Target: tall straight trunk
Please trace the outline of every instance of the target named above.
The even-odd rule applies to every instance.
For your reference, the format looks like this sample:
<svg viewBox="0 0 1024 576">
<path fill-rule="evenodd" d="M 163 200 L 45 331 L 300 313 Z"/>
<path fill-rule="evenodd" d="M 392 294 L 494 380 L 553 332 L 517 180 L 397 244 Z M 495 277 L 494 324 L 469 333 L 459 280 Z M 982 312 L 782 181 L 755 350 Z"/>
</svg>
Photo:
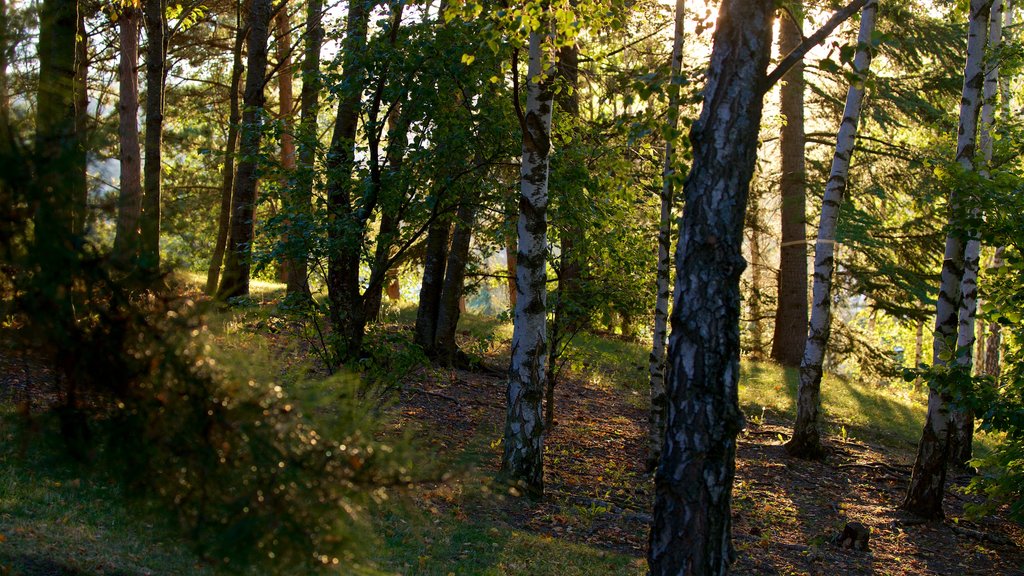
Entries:
<svg viewBox="0 0 1024 576">
<path fill-rule="evenodd" d="M 778 304 L 775 319 L 771 358 L 785 366 L 800 366 L 808 331 L 806 212 L 805 134 L 804 127 L 804 67 L 802 61 L 795 65 L 784 78 L 784 83 L 780 89 L 780 110 L 784 120 L 780 139 L 781 161 L 781 218 L 782 228 L 778 282 Z M 788 54 L 802 42 L 803 36 L 802 30 L 803 10 L 802 2 L 790 3 L 789 18 L 784 18 L 780 24 L 779 43 L 781 54 Z"/>
<path fill-rule="evenodd" d="M 75 128 L 78 144 L 75 150 L 75 169 L 72 173 L 71 183 L 73 202 L 73 232 L 80 236 L 85 235 L 88 216 L 88 183 L 87 164 L 88 128 L 88 91 L 87 82 L 89 57 L 88 52 L 88 36 L 85 26 L 85 10 L 81 5 L 78 10 L 76 41 L 75 72 Z"/>
<path fill-rule="evenodd" d="M 455 339 L 461 309 L 460 304 L 464 291 L 464 282 L 479 199 L 476 194 L 465 194 L 458 209 L 447 262 L 445 278 L 440 302 L 435 339 L 435 352 L 437 360 L 442 366 L 455 366 L 457 358 L 458 348 Z"/>
<path fill-rule="evenodd" d="M 10 126 L 10 105 L 7 70 L 9 61 L 10 37 L 10 28 L 6 0 L 0 0 L 0 158 L 6 159 L 13 158 L 13 141 Z M 13 222 L 17 217 L 12 208 L 15 204 L 11 193 L 12 189 L 7 181 L 0 181 L 0 205 L 3 211 L 0 217 L 0 257 L 10 262 L 13 256 L 12 251 Z"/>
<path fill-rule="evenodd" d="M 927 416 L 908 491 L 902 506 L 907 511 L 926 518 L 943 518 L 942 502 L 949 451 L 950 417 L 949 411 L 951 399 L 949 392 L 930 386 Z M 959 195 L 954 188 L 949 197 L 949 217 L 950 231 L 946 239 L 933 342 L 933 366 L 944 366 L 958 339 L 958 314 L 961 302 L 961 283 L 964 272 L 964 242 L 962 238 L 963 222 Z M 984 74 L 983 62 L 992 0 L 971 0 L 967 50 L 960 114 L 956 160 L 965 171 L 973 170 Z"/>
<path fill-rule="evenodd" d="M 240 85 L 243 72 L 242 53 L 246 33 L 244 29 L 242 0 L 238 0 L 236 7 L 236 33 L 232 52 L 233 58 L 229 94 L 229 121 L 227 139 L 225 146 L 221 191 L 221 198 L 216 241 L 209 268 L 205 292 L 210 295 L 216 294 L 229 230 L 235 173 L 235 156 L 241 119 L 240 98 Z"/>
<path fill-rule="evenodd" d="M 240 157 L 232 200 L 231 219 L 225 265 L 218 292 L 219 299 L 249 295 L 249 289 L 255 208 L 258 180 L 257 158 L 262 138 L 267 64 L 267 48 L 271 15 L 273 4 L 272 0 L 252 0 L 248 17 L 248 49 L 240 144 Z"/>
<path fill-rule="evenodd" d="M 923 361 L 923 334 L 925 322 L 922 320 L 917 321 L 915 344 L 915 356 L 914 367 L 915 369 L 920 368 Z M 919 375 L 914 382 L 914 390 L 917 391 L 920 386 L 921 379 Z"/>
<path fill-rule="evenodd" d="M 138 124 L 139 95 L 138 82 L 139 10 L 133 7 L 123 9 L 118 19 L 120 46 L 119 84 L 119 124 L 120 180 L 119 202 L 114 247 L 114 258 L 124 266 L 133 266 L 138 256 L 139 226 L 142 197 L 140 146 Z"/>
<path fill-rule="evenodd" d="M 849 87 L 842 121 L 839 130 L 829 179 L 824 193 L 815 252 L 813 298 L 809 331 L 800 368 L 796 421 L 792 438 L 786 445 L 786 450 L 790 455 L 805 458 L 820 458 L 825 454 L 820 439 L 819 422 L 820 388 L 823 371 L 822 366 L 830 335 L 833 276 L 835 268 L 835 249 L 836 231 L 842 203 L 848 186 L 849 172 L 865 90 L 865 84 L 871 61 L 871 40 L 875 25 L 878 8 L 877 0 L 870 0 L 862 10 L 857 50 L 853 63 L 855 80 Z"/>
<path fill-rule="evenodd" d="M 307 6 L 303 62 L 301 68 L 302 86 L 300 94 L 300 120 L 298 132 L 298 163 L 293 194 L 295 218 L 311 225 L 312 214 L 311 209 L 315 176 L 315 165 L 318 146 L 318 118 L 320 105 L 319 98 L 322 82 L 320 76 L 320 60 L 324 34 L 322 0 L 309 0 Z M 308 269 L 309 238 L 301 238 L 293 242 L 292 251 L 294 255 L 287 284 L 287 294 L 309 294 Z"/>
<path fill-rule="evenodd" d="M 653 344 L 649 359 L 650 389 L 649 431 L 647 469 L 653 471 L 657 466 L 664 437 L 666 409 L 665 381 L 665 357 L 669 308 L 671 264 L 671 242 L 672 210 L 676 180 L 676 162 L 675 145 L 679 128 L 680 88 L 682 81 L 682 63 L 684 51 L 685 0 L 676 0 L 673 48 L 670 64 L 671 72 L 669 91 L 669 103 L 662 185 L 660 197 L 661 202 L 658 241 L 657 290 L 654 313 Z"/>
<path fill-rule="evenodd" d="M 166 0 L 144 0 L 143 9 L 147 37 L 146 60 L 146 86 L 144 158 L 144 192 L 142 206 L 140 253 L 140 266 L 151 273 L 157 272 L 160 266 L 161 192 L 161 153 L 164 103 L 164 88 L 166 76 Z"/>
<path fill-rule="evenodd" d="M 509 234 L 506 238 L 506 244 L 505 248 L 506 254 L 506 270 L 508 275 L 507 284 L 510 310 L 514 311 L 517 303 L 519 290 L 517 284 L 517 267 L 518 247 L 516 234 Z"/>
<path fill-rule="evenodd" d="M 530 33 L 526 108 L 522 122 L 523 137 L 518 230 L 517 286 L 520 293 L 515 309 L 509 380 L 507 386 L 507 412 L 504 434 L 504 451 L 499 475 L 505 481 L 517 484 L 531 497 L 540 497 L 543 493 L 543 437 L 542 400 L 546 385 L 545 359 L 547 342 L 546 295 L 548 175 L 553 101 L 554 95 L 550 79 L 553 71 L 545 69 L 543 45 L 547 39 L 546 27 L 542 24 L 539 30 Z"/>
<path fill-rule="evenodd" d="M 450 223 L 447 219 L 437 218 L 429 225 L 425 248 L 424 265 L 413 339 L 428 355 L 433 356 L 438 318 L 447 262 L 449 239 Z"/>
<path fill-rule="evenodd" d="M 280 148 L 280 166 L 283 174 L 282 183 L 284 194 L 284 207 L 288 220 L 282 240 L 287 247 L 285 256 L 280 263 L 279 280 L 286 282 L 297 264 L 291 248 L 293 243 L 288 230 L 292 221 L 291 214 L 296 211 L 289 186 L 296 168 L 296 148 L 294 135 L 293 92 L 293 67 L 291 55 L 291 27 L 287 0 L 283 0 L 278 6 L 274 21 L 277 44 L 279 109 L 278 116 L 281 125 Z"/>
<path fill-rule="evenodd" d="M 774 6 L 773 0 L 723 0 L 717 21 L 701 116 L 692 128 L 693 166 L 684 187 L 685 205 L 676 255 L 676 276 L 666 377 L 667 413 L 665 441 L 655 476 L 655 503 L 649 542 L 648 561 L 651 575 L 726 574 L 735 555 L 731 540 L 731 495 L 735 469 L 736 436 L 744 424 L 738 401 L 740 292 L 739 281 L 746 264 L 742 252 L 743 226 L 750 181 L 754 171 L 766 73 L 770 52 Z"/>
<path fill-rule="evenodd" d="M 367 80 L 360 57 L 365 52 L 369 10 L 365 0 L 352 0 L 349 5 L 346 35 L 341 47 L 345 89 L 340 97 L 336 122 L 327 158 L 327 206 L 329 221 L 328 235 L 329 245 L 327 286 L 331 323 L 337 339 L 336 353 L 342 360 L 358 355 L 365 324 L 364 311 L 360 296 L 359 269 L 362 239 L 361 228 L 353 203 L 353 185 L 352 180 L 355 158 L 355 140 L 361 106 L 361 96 Z"/>
<path fill-rule="evenodd" d="M 978 303 L 977 281 L 980 268 L 981 243 L 979 230 L 970 231 L 964 254 L 964 274 L 961 283 L 962 300 L 958 314 L 957 349 L 956 362 L 969 372 L 974 364 L 973 360 L 976 337 L 976 314 Z M 997 62 L 987 66 L 983 86 L 983 99 L 979 131 L 979 142 L 983 159 L 979 172 L 987 178 L 993 154 L 993 137 L 992 132 L 995 116 L 995 109 L 999 86 L 999 67 Z M 974 412 L 967 406 L 954 406 L 951 412 L 952 420 L 950 455 L 951 464 L 964 469 L 973 456 Z M 985 50 L 991 54 L 999 49 L 1002 38 L 1003 12 L 1003 0 L 994 0 L 990 11 L 988 43 Z M 973 210 L 975 217 L 979 216 L 979 210 Z"/>
</svg>

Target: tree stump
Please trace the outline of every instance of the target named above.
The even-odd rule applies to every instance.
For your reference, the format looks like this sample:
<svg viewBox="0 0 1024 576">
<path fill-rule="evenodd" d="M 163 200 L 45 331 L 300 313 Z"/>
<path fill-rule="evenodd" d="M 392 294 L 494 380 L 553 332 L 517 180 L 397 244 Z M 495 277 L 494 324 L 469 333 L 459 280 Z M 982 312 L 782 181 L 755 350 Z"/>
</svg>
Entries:
<svg viewBox="0 0 1024 576">
<path fill-rule="evenodd" d="M 836 537 L 835 542 L 841 548 L 860 550 L 866 552 L 869 548 L 870 529 L 858 522 L 848 522 L 841 533 Z"/>
</svg>

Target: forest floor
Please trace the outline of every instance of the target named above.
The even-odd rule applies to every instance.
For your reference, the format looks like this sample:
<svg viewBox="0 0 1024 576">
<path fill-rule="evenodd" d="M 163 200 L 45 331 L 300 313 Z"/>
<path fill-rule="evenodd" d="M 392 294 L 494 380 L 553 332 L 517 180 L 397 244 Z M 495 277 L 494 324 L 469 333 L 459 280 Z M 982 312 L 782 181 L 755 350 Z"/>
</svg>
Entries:
<svg viewBox="0 0 1024 576">
<path fill-rule="evenodd" d="M 398 397 L 389 407 L 391 435 L 409 435 L 435 469 L 447 471 L 444 481 L 419 483 L 372 511 L 379 544 L 370 554 L 374 573 L 416 575 L 480 574 L 567 575 L 643 575 L 653 481 L 643 470 L 646 451 L 646 347 L 616 338 L 587 335 L 578 338 L 556 391 L 556 425 L 546 439 L 544 500 L 528 502 L 491 482 L 500 458 L 505 389 L 501 370 L 445 370 L 421 365 L 398 369 L 389 384 Z M 772 365 L 744 362 L 740 399 L 749 423 L 739 439 L 733 510 L 736 574 L 1024 575 L 1024 530 L 997 516 L 971 517 L 964 509 L 979 498 L 962 491 L 971 476 L 952 474 L 945 502 L 946 521 L 925 523 L 895 511 L 908 484 L 915 440 L 924 418 L 920 399 L 895 390 L 833 378 L 826 379 L 824 395 L 831 456 L 823 463 L 788 458 L 782 447 L 792 416 L 795 375 Z M 90 574 L 209 574 L 213 572 L 150 525 L 117 508 L 111 486 L 84 481 L 58 467 L 20 464 L 4 449 L 0 455 L 0 573 L 13 575 Z M 219 338 L 247 348 L 256 347 L 285 364 L 299 357 L 308 362 L 311 343 L 270 322 L 265 311 L 238 314 Z M 484 366 L 502 367 L 507 355 L 510 326 L 468 315 L 459 341 Z M 368 339 L 399 365 L 411 332 L 408 313 L 399 313 Z M 870 529 L 869 551 L 844 549 L 832 541 L 848 522 L 859 522 Z M 17 365 L 0 365 L 0 385 L 16 384 Z M 977 445 L 983 452 L 992 440 L 982 437 Z"/>
</svg>

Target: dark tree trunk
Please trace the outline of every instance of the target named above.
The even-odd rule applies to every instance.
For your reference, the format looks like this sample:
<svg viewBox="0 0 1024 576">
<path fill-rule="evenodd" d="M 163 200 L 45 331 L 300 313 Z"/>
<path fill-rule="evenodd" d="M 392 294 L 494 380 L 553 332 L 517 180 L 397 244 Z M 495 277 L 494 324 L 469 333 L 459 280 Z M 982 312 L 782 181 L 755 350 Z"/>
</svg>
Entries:
<svg viewBox="0 0 1024 576">
<path fill-rule="evenodd" d="M 73 202 L 73 232 L 80 236 L 85 235 L 88 218 L 88 185 L 87 162 L 88 124 L 89 119 L 87 82 L 89 58 L 88 51 L 88 36 L 85 29 L 85 15 L 83 7 L 79 7 L 77 23 L 75 77 L 75 131 L 78 142 L 76 150 L 75 168 L 71 182 Z"/>
<path fill-rule="evenodd" d="M 426 242 L 423 273 L 415 326 L 415 341 L 428 355 L 433 356 L 434 352 L 437 322 L 444 282 L 448 251 L 450 223 L 447 219 L 437 218 L 429 227 Z"/>
<path fill-rule="evenodd" d="M 141 165 L 138 120 L 139 97 L 138 84 L 139 11 L 132 6 L 122 10 L 118 19 L 120 42 L 119 88 L 119 132 L 120 184 L 118 213 L 113 253 L 114 259 L 126 267 L 134 266 L 138 256 L 139 236 L 139 222 L 142 198 Z"/>
<path fill-rule="evenodd" d="M 218 292 L 219 299 L 249 295 L 249 289 L 256 195 L 259 176 L 257 162 L 262 136 L 262 121 L 265 96 L 267 61 L 267 47 L 273 0 L 252 0 L 248 17 L 248 51 L 240 143 L 240 157 L 232 200 L 231 219 L 224 270 Z"/>
<path fill-rule="evenodd" d="M 320 75 L 320 60 L 324 34 L 322 0 L 309 0 L 307 6 L 303 61 L 301 69 L 302 87 L 300 94 L 300 122 L 298 132 L 298 161 L 294 192 L 295 216 L 298 221 L 304 224 L 303 229 L 312 229 L 312 206 L 318 138 L 317 120 L 320 107 L 319 97 L 322 86 Z M 308 267 L 310 237 L 293 239 L 295 256 L 288 279 L 287 292 L 291 294 L 309 294 Z"/>
<path fill-rule="evenodd" d="M 740 292 L 739 279 L 746 264 L 742 252 L 743 226 L 750 180 L 754 171 L 766 73 L 770 52 L 774 5 L 773 0 L 724 0 L 719 11 L 701 116 L 692 128 L 693 166 L 684 188 L 686 208 L 680 229 L 666 384 L 668 407 L 665 442 L 655 477 L 655 499 L 648 558 L 651 575 L 696 575 L 727 574 L 735 554 L 731 540 L 731 494 L 735 470 L 736 436 L 744 425 L 738 401 Z"/>
<path fill-rule="evenodd" d="M 146 60 L 146 88 L 144 158 L 144 191 L 142 207 L 140 250 L 140 267 L 152 274 L 158 273 L 160 267 L 161 191 L 161 151 L 166 70 L 166 0 L 145 0 L 143 7 L 147 37 Z"/>
<path fill-rule="evenodd" d="M 233 58 L 229 96 L 229 121 L 221 188 L 221 200 L 216 241 L 209 268 L 205 292 L 210 295 L 216 294 L 229 230 L 235 174 L 235 157 L 241 113 L 239 102 L 240 96 L 240 85 L 243 72 L 242 56 L 245 34 L 241 0 L 236 5 L 236 33 L 233 49 Z"/>
<path fill-rule="evenodd" d="M 795 65 L 784 78 L 780 91 L 780 111 L 784 118 L 780 141 L 781 157 L 781 213 L 782 227 L 780 268 L 778 278 L 778 300 L 771 358 L 785 366 L 796 367 L 800 365 L 808 330 L 806 218 L 804 104 L 804 88 L 803 65 L 802 61 Z M 789 17 L 783 18 L 780 24 L 779 44 L 780 54 L 788 54 L 802 42 L 803 7 L 801 2 L 790 3 L 789 13 L 796 21 Z"/>
<path fill-rule="evenodd" d="M 469 256 L 472 232 L 475 224 L 478 197 L 467 194 L 461 203 L 458 210 L 449 253 L 439 310 L 435 341 L 435 352 L 438 363 L 444 366 L 454 366 L 457 360 L 458 348 L 455 337 L 461 309 L 460 305 L 463 295 L 465 275 Z"/>
<path fill-rule="evenodd" d="M 360 57 L 365 51 L 369 12 L 367 4 L 364 0 L 353 0 L 349 5 L 346 35 L 341 47 L 345 89 L 340 98 L 336 122 L 327 158 L 327 206 L 329 221 L 329 247 L 327 284 L 331 323 L 336 337 L 335 353 L 340 360 L 347 360 L 359 354 L 366 321 L 360 293 L 359 276 L 360 253 L 362 244 L 362 226 L 354 205 L 352 175 L 355 161 L 354 148 L 361 106 L 361 96 L 367 80 Z"/>
</svg>

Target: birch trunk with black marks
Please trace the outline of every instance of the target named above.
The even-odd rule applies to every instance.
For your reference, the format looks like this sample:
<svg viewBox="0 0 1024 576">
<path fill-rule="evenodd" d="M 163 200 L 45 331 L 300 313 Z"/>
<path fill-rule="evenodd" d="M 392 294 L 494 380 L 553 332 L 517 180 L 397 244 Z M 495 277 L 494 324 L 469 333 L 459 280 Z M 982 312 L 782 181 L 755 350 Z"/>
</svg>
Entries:
<svg viewBox="0 0 1024 576">
<path fill-rule="evenodd" d="M 738 403 L 739 356 L 740 278 L 746 264 L 742 252 L 743 229 L 749 186 L 754 170 L 771 42 L 774 7 L 773 0 L 722 0 L 716 27 L 701 116 L 692 128 L 693 164 L 683 189 L 685 204 L 676 254 L 676 276 L 666 377 L 667 415 L 665 441 L 655 476 L 654 512 L 649 541 L 648 562 L 652 576 L 727 574 L 735 555 L 731 539 L 731 495 L 735 471 L 736 437 L 745 422 Z"/>
<path fill-rule="evenodd" d="M 138 257 L 139 241 L 139 220 L 141 212 L 142 193 L 140 148 L 138 122 L 139 97 L 138 78 L 139 12 L 136 7 L 125 7 L 118 16 L 120 51 L 119 74 L 119 136 L 120 187 L 113 257 L 124 268 L 133 267 Z"/>
<path fill-rule="evenodd" d="M 543 493 L 543 429 L 542 406 L 546 375 L 545 366 L 547 341 L 546 310 L 546 288 L 548 173 L 553 97 L 551 82 L 553 71 L 545 66 L 543 46 L 547 35 L 543 26 L 530 34 L 526 109 L 523 118 L 523 144 L 518 228 L 517 285 L 519 296 L 516 303 L 507 395 L 507 414 L 504 433 L 504 452 L 499 476 L 504 480 L 521 488 L 531 497 L 540 497 Z"/>
<path fill-rule="evenodd" d="M 907 494 L 902 504 L 902 508 L 916 515 L 927 518 L 943 518 L 942 504 L 949 450 L 951 396 L 947 390 L 941 390 L 932 385 L 929 391 L 927 416 Z M 964 254 L 963 223 L 961 201 L 954 188 L 949 197 L 949 231 L 946 240 L 936 315 L 933 345 L 933 366 L 944 366 L 953 355 L 958 337 L 958 314 L 961 302 L 961 283 L 964 272 Z M 992 0 L 971 0 L 966 59 L 960 114 L 956 160 L 965 171 L 973 170 L 984 77 L 983 62 Z"/>
<path fill-rule="evenodd" d="M 675 24 L 670 68 L 669 103 L 662 185 L 658 242 L 657 291 L 654 312 L 653 343 L 649 359 L 650 389 L 649 431 L 647 469 L 652 472 L 657 466 L 664 437 L 666 404 L 665 389 L 665 357 L 669 308 L 671 265 L 671 243 L 672 211 L 677 174 L 675 147 L 679 128 L 680 88 L 682 81 L 682 63 L 684 51 L 685 0 L 677 0 L 675 7 Z"/>
<path fill-rule="evenodd" d="M 223 299 L 248 295 L 249 289 L 255 208 L 258 180 L 257 159 L 262 139 L 269 31 L 273 0 L 252 0 L 248 17 L 248 42 L 247 71 L 245 84 L 240 144 L 240 157 L 232 200 L 231 219 L 225 265 L 217 297 Z"/>
<path fill-rule="evenodd" d="M 806 215 L 806 185 L 804 107 L 804 66 L 801 59 L 785 76 L 780 91 L 780 111 L 784 119 L 780 135 L 781 169 L 780 189 L 781 195 L 781 229 L 780 266 L 778 275 L 777 302 L 771 358 L 783 366 L 800 366 L 808 331 Z M 779 54 L 789 54 L 802 43 L 803 6 L 801 1 L 789 3 L 790 9 L 779 25 Z"/>
<path fill-rule="evenodd" d="M 306 234 L 296 239 L 292 239 L 293 258 L 287 284 L 287 293 L 309 295 L 308 268 L 309 249 L 312 238 L 307 237 L 313 229 L 312 212 L 313 191 L 315 178 L 315 167 L 318 145 L 318 120 L 322 84 L 320 73 L 320 59 L 325 32 L 323 24 L 323 0 L 308 0 L 306 12 L 306 30 L 304 38 L 304 53 L 301 67 L 300 118 L 298 129 L 298 159 L 293 194 L 294 205 L 293 209 L 298 226 Z"/>
<path fill-rule="evenodd" d="M 823 371 L 823 362 L 830 335 L 832 287 L 835 268 L 835 243 L 837 227 L 842 204 L 847 189 L 851 159 L 854 148 L 865 90 L 865 83 L 871 60 L 871 40 L 878 10 L 878 1 L 870 0 L 862 10 L 857 49 L 853 65 L 855 80 L 849 87 L 842 121 L 837 136 L 837 141 L 829 179 L 824 193 L 815 253 L 813 284 L 813 303 L 809 328 L 800 369 L 796 420 L 792 437 L 786 445 L 786 451 L 793 456 L 815 459 L 824 456 L 819 429 L 820 388 Z"/>
<path fill-rule="evenodd" d="M 145 154 L 143 170 L 144 182 L 141 223 L 140 266 L 151 274 L 159 271 L 160 264 L 161 194 L 163 113 L 164 109 L 164 90 L 166 75 L 166 0 L 145 0 L 143 6 L 144 23 L 147 37 L 146 60 L 146 90 L 144 150 Z"/>
<path fill-rule="evenodd" d="M 240 96 L 240 87 L 243 72 L 242 53 L 245 37 L 245 30 L 242 11 L 242 2 L 238 2 L 236 9 L 236 32 L 232 54 L 233 58 L 229 94 L 229 121 L 227 139 L 225 144 L 224 161 L 221 188 L 221 200 L 216 241 L 209 268 L 205 292 L 210 295 L 216 295 L 229 230 L 231 211 L 231 204 L 234 186 L 236 149 L 238 144 L 239 125 L 241 121 Z"/>
<path fill-rule="evenodd" d="M 981 243 L 979 230 L 973 229 L 969 233 L 964 255 L 964 274 L 961 283 L 962 299 L 958 315 L 957 350 L 957 363 L 967 371 L 971 371 L 974 365 L 974 349 L 976 342 L 976 315 L 978 304 L 977 282 L 980 269 Z M 995 116 L 995 109 L 999 88 L 999 67 L 997 62 L 987 63 L 983 87 L 983 99 L 979 131 L 979 144 L 983 160 L 978 172 L 987 178 L 993 155 L 993 137 L 992 132 Z M 950 458 L 951 464 L 961 469 L 966 468 L 973 455 L 974 411 L 967 406 L 954 406 L 951 411 Z M 1003 13 L 1003 0 L 994 0 L 990 11 L 988 41 L 985 51 L 992 55 L 999 49 L 1002 39 Z M 980 216 L 979 210 L 973 209 L 973 219 Z"/>
</svg>

